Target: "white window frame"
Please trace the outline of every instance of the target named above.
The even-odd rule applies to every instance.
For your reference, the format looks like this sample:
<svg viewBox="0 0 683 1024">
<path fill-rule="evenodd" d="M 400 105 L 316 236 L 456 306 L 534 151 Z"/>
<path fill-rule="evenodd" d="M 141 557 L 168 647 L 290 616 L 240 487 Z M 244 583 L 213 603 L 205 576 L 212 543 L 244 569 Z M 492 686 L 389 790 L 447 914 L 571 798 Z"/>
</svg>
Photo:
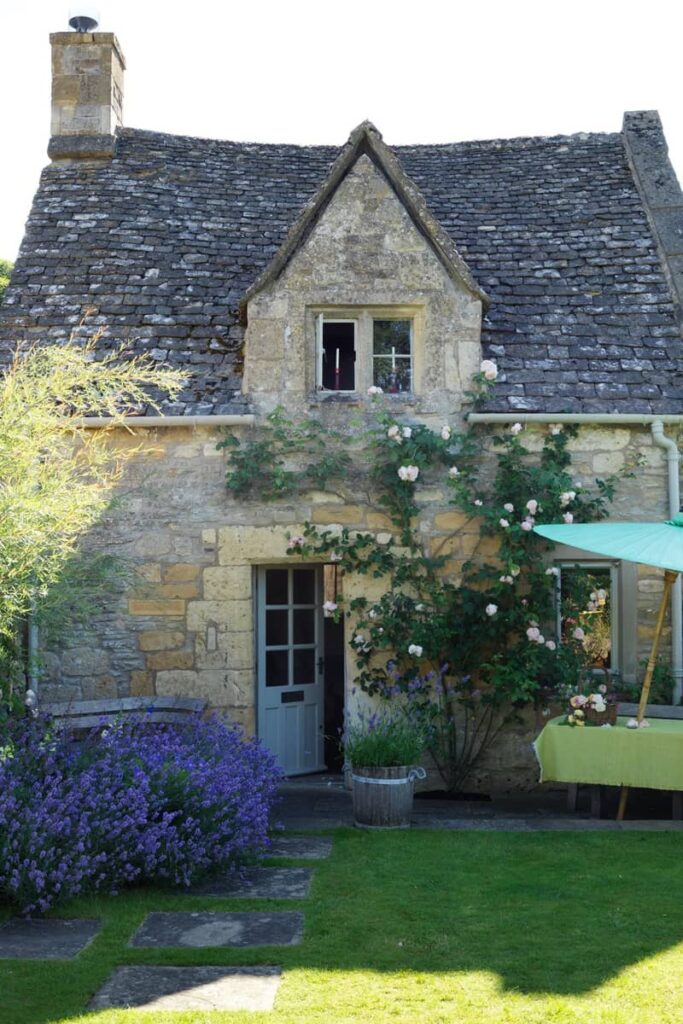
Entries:
<svg viewBox="0 0 683 1024">
<path fill-rule="evenodd" d="M 358 390 L 358 349 L 359 327 L 357 318 L 328 316 L 321 312 L 316 315 L 316 384 L 317 390 L 330 394 L 356 394 Z M 354 378 L 356 385 L 355 389 L 337 390 L 323 387 L 323 357 L 324 353 L 323 342 L 323 328 L 325 323 L 349 323 L 354 325 L 354 354 L 355 358 L 354 371 Z"/>
<path fill-rule="evenodd" d="M 609 675 L 623 676 L 623 664 L 624 660 L 622 647 L 623 625 L 621 618 L 621 566 L 620 562 L 580 559 L 561 559 L 554 563 L 559 572 L 556 578 L 555 598 L 556 626 L 557 643 L 561 643 L 562 633 L 562 570 L 592 571 L 609 569 L 610 573 L 610 662 Z M 598 668 L 593 670 L 596 675 L 603 675 L 602 670 Z"/>
<path fill-rule="evenodd" d="M 373 384 L 374 372 L 374 321 L 401 320 L 410 322 L 410 352 L 411 390 L 397 393 L 395 397 L 412 398 L 418 394 L 417 382 L 420 367 L 419 354 L 420 350 L 418 341 L 421 331 L 422 308 L 417 306 L 353 306 L 325 307 L 319 306 L 309 310 L 313 314 L 315 379 L 310 382 L 316 394 L 327 398 L 335 395 L 354 396 L 360 397 L 366 395 L 368 388 Z M 354 344 L 356 357 L 355 368 L 355 389 L 351 391 L 336 391 L 322 386 L 323 372 L 323 324 L 330 322 L 353 322 L 355 326 Z M 387 392 L 391 397 L 393 393 Z"/>
</svg>

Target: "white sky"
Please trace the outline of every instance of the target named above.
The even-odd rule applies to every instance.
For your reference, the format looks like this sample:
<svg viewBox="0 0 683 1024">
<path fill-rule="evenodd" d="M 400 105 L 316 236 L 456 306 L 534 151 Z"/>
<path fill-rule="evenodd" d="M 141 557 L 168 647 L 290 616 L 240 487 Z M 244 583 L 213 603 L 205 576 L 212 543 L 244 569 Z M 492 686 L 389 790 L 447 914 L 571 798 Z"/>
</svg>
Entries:
<svg viewBox="0 0 683 1024">
<path fill-rule="evenodd" d="M 99 0 L 100 30 L 116 32 L 127 60 L 124 106 L 125 125 L 167 132 L 247 141 L 342 144 L 355 124 L 369 117 L 391 144 L 620 130 L 623 110 L 659 109 L 679 179 L 683 179 L 682 9 L 677 0 L 494 0 L 479 3 L 435 0 L 278 0 L 198 0 Z M 0 257 L 14 259 L 45 156 L 49 132 L 50 88 L 49 32 L 68 30 L 69 0 L 3 0 L 0 11 L 0 95 L 2 99 L 0 170 Z"/>
</svg>

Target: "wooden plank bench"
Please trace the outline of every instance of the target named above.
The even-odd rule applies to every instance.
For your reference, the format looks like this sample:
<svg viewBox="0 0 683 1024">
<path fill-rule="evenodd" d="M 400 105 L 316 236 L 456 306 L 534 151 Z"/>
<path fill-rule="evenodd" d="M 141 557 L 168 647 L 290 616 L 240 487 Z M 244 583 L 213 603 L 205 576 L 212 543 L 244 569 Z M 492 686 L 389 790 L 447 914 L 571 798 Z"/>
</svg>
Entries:
<svg viewBox="0 0 683 1024">
<path fill-rule="evenodd" d="M 201 699 L 166 696 L 149 696 L 88 700 L 77 700 L 61 702 L 43 702 L 38 704 L 38 710 L 42 713 L 51 716 L 58 728 L 78 732 L 89 730 L 101 726 L 104 718 L 114 717 L 144 722 L 180 725 L 187 724 L 198 714 L 206 710 L 207 702 Z"/>
<path fill-rule="evenodd" d="M 683 705 L 662 705 L 648 704 L 646 711 L 646 718 L 670 720 L 683 720 Z M 602 814 L 602 786 L 594 785 L 590 787 L 591 809 L 591 816 L 600 818 Z M 683 820 L 683 794 L 679 791 L 672 791 L 672 820 Z M 570 783 L 567 792 L 568 809 L 576 812 L 578 800 L 579 783 Z M 619 717 L 636 718 L 638 711 L 638 703 L 624 703 L 620 702 L 618 708 Z"/>
</svg>

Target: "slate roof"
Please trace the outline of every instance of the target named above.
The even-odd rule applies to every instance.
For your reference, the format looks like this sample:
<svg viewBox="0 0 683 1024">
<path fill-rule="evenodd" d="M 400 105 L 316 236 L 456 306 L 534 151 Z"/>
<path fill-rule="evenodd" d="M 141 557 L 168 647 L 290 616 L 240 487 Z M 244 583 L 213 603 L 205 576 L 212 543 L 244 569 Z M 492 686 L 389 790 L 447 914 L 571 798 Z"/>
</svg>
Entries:
<svg viewBox="0 0 683 1024">
<path fill-rule="evenodd" d="M 107 340 L 131 339 L 133 349 L 193 371 L 194 378 L 177 404 L 164 406 L 168 413 L 232 412 L 245 408 L 240 395 L 240 300 L 268 265 L 305 203 L 316 194 L 340 148 L 246 144 L 180 137 L 126 128 L 119 131 L 114 161 L 102 167 L 54 164 L 43 172 L 12 281 L 0 313 L 0 354 L 26 338 L 62 340 L 76 327 L 88 306 L 96 309 L 77 334 L 107 326 Z M 392 147 L 491 302 L 482 330 L 483 353 L 496 359 L 503 373 L 490 409 L 559 412 L 683 413 L 682 341 L 676 310 L 652 230 L 625 153 L 621 133 Z"/>
</svg>

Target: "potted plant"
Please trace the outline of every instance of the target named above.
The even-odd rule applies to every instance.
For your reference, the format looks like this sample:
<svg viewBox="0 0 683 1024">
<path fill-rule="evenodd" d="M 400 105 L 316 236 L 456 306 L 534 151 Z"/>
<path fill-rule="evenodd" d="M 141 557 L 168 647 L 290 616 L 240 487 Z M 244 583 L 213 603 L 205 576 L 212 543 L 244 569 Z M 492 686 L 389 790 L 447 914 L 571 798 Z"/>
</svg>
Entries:
<svg viewBox="0 0 683 1024">
<path fill-rule="evenodd" d="M 343 740 L 345 759 L 351 765 L 352 795 L 355 824 L 359 827 L 385 829 L 410 827 L 415 779 L 425 779 L 426 772 L 417 765 L 426 747 L 424 732 L 398 709 L 381 709 L 369 715 L 359 713 L 354 720 L 347 722 Z"/>
</svg>

